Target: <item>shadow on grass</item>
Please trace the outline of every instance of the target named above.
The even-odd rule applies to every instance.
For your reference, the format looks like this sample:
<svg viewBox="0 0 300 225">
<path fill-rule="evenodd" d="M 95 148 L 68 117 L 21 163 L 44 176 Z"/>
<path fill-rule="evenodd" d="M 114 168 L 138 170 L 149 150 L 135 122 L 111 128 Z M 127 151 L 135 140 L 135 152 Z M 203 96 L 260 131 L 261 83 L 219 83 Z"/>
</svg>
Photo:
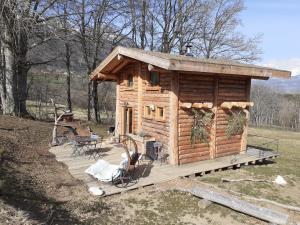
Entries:
<svg viewBox="0 0 300 225">
<path fill-rule="evenodd" d="M 21 173 L 11 166 L 5 162 L 1 162 L 0 169 L 0 198 L 6 203 L 12 206 L 17 209 L 20 209 L 27 213 L 28 217 L 33 220 L 34 220 L 39 224 L 82 224 L 78 219 L 71 215 L 71 213 L 67 210 L 65 206 L 65 202 L 59 202 L 54 199 L 45 196 L 42 190 L 36 182 L 30 177 L 26 175 Z"/>
</svg>

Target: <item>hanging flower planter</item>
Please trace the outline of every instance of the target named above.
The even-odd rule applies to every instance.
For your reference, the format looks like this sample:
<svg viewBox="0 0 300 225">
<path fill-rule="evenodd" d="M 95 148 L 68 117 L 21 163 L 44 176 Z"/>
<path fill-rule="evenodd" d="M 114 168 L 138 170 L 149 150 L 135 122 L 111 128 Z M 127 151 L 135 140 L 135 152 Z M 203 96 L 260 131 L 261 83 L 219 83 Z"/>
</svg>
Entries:
<svg viewBox="0 0 300 225">
<path fill-rule="evenodd" d="M 226 128 L 226 134 L 228 138 L 231 138 L 233 136 L 237 135 L 241 135 L 243 132 L 247 121 L 246 114 L 246 113 L 241 110 L 237 109 L 232 110 L 228 111 L 228 115 L 227 118 L 228 124 Z"/>
<path fill-rule="evenodd" d="M 208 143 L 211 128 L 214 115 L 214 114 L 211 110 L 207 110 L 201 109 L 192 108 L 191 111 L 193 115 L 193 120 L 194 118 L 193 124 L 191 130 L 190 141 L 193 146 L 196 142 L 198 140 L 201 142 Z"/>
</svg>

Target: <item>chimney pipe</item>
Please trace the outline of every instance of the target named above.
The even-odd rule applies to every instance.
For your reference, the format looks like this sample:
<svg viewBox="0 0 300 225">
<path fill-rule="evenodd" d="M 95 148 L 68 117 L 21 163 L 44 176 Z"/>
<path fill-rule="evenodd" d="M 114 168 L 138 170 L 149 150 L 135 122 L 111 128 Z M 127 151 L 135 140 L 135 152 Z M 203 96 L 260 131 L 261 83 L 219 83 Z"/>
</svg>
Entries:
<svg viewBox="0 0 300 225">
<path fill-rule="evenodd" d="M 190 56 L 193 57 L 193 53 L 192 55 L 191 50 L 192 45 L 188 44 L 187 46 L 186 44 L 186 56 Z"/>
</svg>

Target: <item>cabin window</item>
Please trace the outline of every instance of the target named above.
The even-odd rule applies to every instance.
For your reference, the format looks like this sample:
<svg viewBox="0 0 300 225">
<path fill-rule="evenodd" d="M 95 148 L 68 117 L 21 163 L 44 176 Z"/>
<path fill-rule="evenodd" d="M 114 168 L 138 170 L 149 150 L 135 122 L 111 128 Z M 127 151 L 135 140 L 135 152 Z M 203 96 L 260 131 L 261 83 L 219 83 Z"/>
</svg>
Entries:
<svg viewBox="0 0 300 225">
<path fill-rule="evenodd" d="M 160 80 L 159 73 L 155 71 L 151 71 L 150 74 L 150 78 L 149 83 L 150 81 L 150 86 L 159 86 L 159 85 Z"/>
<path fill-rule="evenodd" d="M 131 87 L 129 88 L 133 87 L 133 76 L 131 73 L 129 76 L 128 74 L 127 81 L 127 87 Z"/>
<path fill-rule="evenodd" d="M 156 119 L 159 120 L 164 120 L 164 108 L 162 107 L 156 107 Z"/>
<path fill-rule="evenodd" d="M 151 118 L 151 107 L 149 106 L 145 106 L 144 109 L 144 117 L 149 118 Z"/>
</svg>

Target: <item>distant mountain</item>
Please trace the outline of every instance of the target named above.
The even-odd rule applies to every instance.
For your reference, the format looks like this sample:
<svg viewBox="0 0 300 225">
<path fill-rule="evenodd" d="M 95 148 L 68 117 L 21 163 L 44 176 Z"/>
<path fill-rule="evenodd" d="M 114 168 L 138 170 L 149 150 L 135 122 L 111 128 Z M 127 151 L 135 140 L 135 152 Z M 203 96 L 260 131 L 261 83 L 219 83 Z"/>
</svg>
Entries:
<svg viewBox="0 0 300 225">
<path fill-rule="evenodd" d="M 272 78 L 268 80 L 255 80 L 254 79 L 253 84 L 261 84 L 271 88 L 276 91 L 288 94 L 293 94 L 297 93 L 300 94 L 300 75 L 296 75 L 298 76 L 292 76 L 291 79 L 286 79 Z"/>
</svg>

